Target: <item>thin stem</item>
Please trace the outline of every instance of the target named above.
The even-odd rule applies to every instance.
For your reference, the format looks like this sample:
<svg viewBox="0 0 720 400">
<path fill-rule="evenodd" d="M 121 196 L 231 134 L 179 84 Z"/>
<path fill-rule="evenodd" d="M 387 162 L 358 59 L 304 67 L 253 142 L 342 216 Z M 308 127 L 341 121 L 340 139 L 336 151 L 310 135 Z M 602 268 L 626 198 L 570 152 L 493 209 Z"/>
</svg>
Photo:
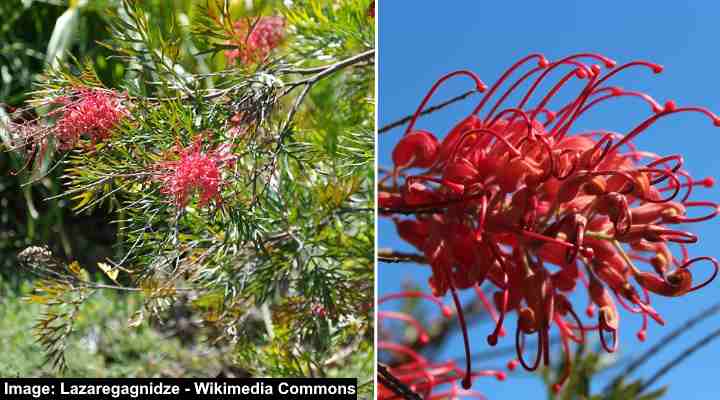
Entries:
<svg viewBox="0 0 720 400">
<path fill-rule="evenodd" d="M 388 249 L 379 249 L 378 252 L 378 261 L 382 262 L 391 263 L 412 263 L 427 264 L 428 262 L 426 258 L 421 254 L 414 253 L 400 252 Z"/>
<path fill-rule="evenodd" d="M 377 366 L 378 375 L 378 379 L 381 384 L 389 389 L 402 398 L 410 400 L 422 400 L 419 394 L 415 392 L 393 375 L 386 366 L 379 362 Z"/>
<path fill-rule="evenodd" d="M 305 79 L 288 83 L 289 88 L 283 95 L 288 93 L 293 88 L 302 85 L 311 85 L 328 75 L 347 67 L 369 59 L 374 57 L 375 51 L 376 50 L 372 49 L 353 56 L 321 69 L 317 74 Z"/>
<path fill-rule="evenodd" d="M 422 116 L 432 113 L 448 106 L 454 103 L 465 99 L 476 93 L 481 93 L 476 90 L 471 90 L 452 98 L 446 101 L 436 104 L 427 108 L 419 114 Z M 396 128 L 404 125 L 408 123 L 412 120 L 413 116 L 409 115 L 389 123 L 378 129 L 378 134 L 385 133 Z"/>
</svg>

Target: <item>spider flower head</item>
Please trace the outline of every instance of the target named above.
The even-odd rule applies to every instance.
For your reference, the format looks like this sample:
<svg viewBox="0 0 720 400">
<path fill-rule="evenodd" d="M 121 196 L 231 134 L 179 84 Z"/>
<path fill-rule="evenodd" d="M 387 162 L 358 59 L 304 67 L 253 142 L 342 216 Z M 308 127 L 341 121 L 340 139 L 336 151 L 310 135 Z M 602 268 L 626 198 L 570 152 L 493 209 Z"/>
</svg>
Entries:
<svg viewBox="0 0 720 400">
<path fill-rule="evenodd" d="M 462 318 L 462 314 L 455 314 L 452 309 L 435 297 L 420 291 L 409 290 L 385 295 L 377 301 L 381 309 L 377 314 L 381 335 L 378 341 L 378 349 L 387 359 L 386 375 L 379 373 L 379 399 L 387 399 L 398 398 L 398 390 L 408 389 L 427 399 L 437 399 L 467 397 L 484 398 L 479 392 L 462 389 L 458 382 L 464 378 L 463 371 L 456 361 L 434 362 L 421 354 L 423 348 L 431 342 L 430 334 L 416 317 L 409 313 L 382 309 L 389 302 L 396 300 L 407 300 L 411 301 L 426 300 L 441 311 L 441 318 L 451 322 L 454 317 Z M 416 340 L 409 342 L 403 342 L 392 334 L 393 330 L 386 326 L 393 323 L 399 323 L 414 330 L 416 334 Z M 465 379 L 473 381 L 481 377 L 493 377 L 501 381 L 506 379 L 506 372 L 494 370 L 473 370 Z"/>
<path fill-rule="evenodd" d="M 237 21 L 233 24 L 234 32 L 234 38 L 229 42 L 238 48 L 224 52 L 230 64 L 239 62 L 246 65 L 259 62 L 266 58 L 273 49 L 279 46 L 285 35 L 285 21 L 283 17 L 279 16 L 262 16 L 262 17 L 251 19 L 242 19 Z"/>
<path fill-rule="evenodd" d="M 115 91 L 95 88 L 83 88 L 78 90 L 71 96 L 62 96 L 54 102 L 63 106 L 50 114 L 57 116 L 53 132 L 61 150 L 68 150 L 74 148 L 83 135 L 87 136 L 94 144 L 108 139 L 111 134 L 111 130 L 124 118 L 128 116 L 129 112 L 123 103 L 121 95 Z"/>
<path fill-rule="evenodd" d="M 486 340 L 494 346 L 502 335 L 506 313 L 516 313 L 515 339 L 519 363 L 529 370 L 549 364 L 551 329 L 559 333 L 567 370 L 554 387 L 560 391 L 570 369 L 569 343 L 583 343 L 588 332 L 596 331 L 606 351 L 616 351 L 621 309 L 640 315 L 644 321 L 638 337 L 644 341 L 649 319 L 663 325 L 662 317 L 651 305 L 651 294 L 676 297 L 698 290 L 715 278 L 719 263 L 712 257 L 690 257 L 688 247 L 699 237 L 678 227 L 709 220 L 718 215 L 718 204 L 690 199 L 698 188 L 714 186 L 712 178 L 695 179 L 683 167 L 683 157 L 678 154 L 663 156 L 638 149 L 633 140 L 657 122 L 679 113 L 696 113 L 720 127 L 720 118 L 706 108 L 677 106 L 672 100 L 661 104 L 647 94 L 612 86 L 612 78 L 629 69 L 644 69 L 660 74 L 662 66 L 640 60 L 618 66 L 609 58 L 595 54 L 577 54 L 552 62 L 539 54 L 529 55 L 510 67 L 490 89 L 472 72 L 459 70 L 442 77 L 425 96 L 392 154 L 394 169 L 382 180 L 379 201 L 382 215 L 393 217 L 399 236 L 422 252 L 433 272 L 428 284 L 436 297 L 450 291 L 461 314 L 456 291 L 478 287 L 485 282 L 490 287 L 488 308 L 497 315 L 496 327 Z M 414 125 L 438 86 L 455 76 L 469 77 L 477 91 L 485 93 L 475 108 L 441 138 Z M 577 118 L 607 102 L 622 98 L 635 98 L 647 104 L 652 112 L 624 135 L 605 129 L 576 133 Z M 577 289 L 585 292 L 589 301 L 586 312 L 594 321 L 583 321 L 568 295 Z M 580 81 L 580 89 L 567 103 L 551 106 L 558 93 L 572 81 Z M 537 335 L 534 357 L 526 361 L 525 336 Z M 697 265 L 709 265 L 708 279 L 700 279 Z M 469 360 L 469 343 L 463 319 L 459 318 L 465 338 L 465 349 Z M 551 85 L 546 94 L 538 91 L 541 83 Z M 517 104 L 508 105 L 511 95 L 521 98 Z M 469 361 L 466 376 L 472 376 Z"/>
<path fill-rule="evenodd" d="M 200 192 L 199 206 L 203 207 L 211 201 L 218 203 L 221 201 L 220 191 L 223 181 L 222 168 L 232 163 L 233 157 L 229 152 L 227 146 L 221 146 L 213 150 L 203 151 L 202 146 L 202 136 L 198 136 L 190 146 L 184 148 L 179 146 L 175 150 L 175 159 L 158 163 L 155 167 L 158 174 L 156 179 L 161 182 L 161 193 L 171 195 L 177 208 L 182 208 L 187 204 L 191 195 L 195 192 Z"/>
</svg>

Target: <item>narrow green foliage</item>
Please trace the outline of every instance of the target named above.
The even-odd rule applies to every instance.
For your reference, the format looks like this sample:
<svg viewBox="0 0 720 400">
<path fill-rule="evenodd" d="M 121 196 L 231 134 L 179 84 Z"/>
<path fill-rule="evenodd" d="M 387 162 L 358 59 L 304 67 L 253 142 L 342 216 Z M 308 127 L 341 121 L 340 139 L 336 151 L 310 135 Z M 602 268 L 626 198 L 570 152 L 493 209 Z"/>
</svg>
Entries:
<svg viewBox="0 0 720 400">
<path fill-rule="evenodd" d="M 293 3 L 293 7 L 286 12 L 289 21 L 296 29 L 296 37 L 291 46 L 299 57 L 309 59 L 323 59 L 329 57 L 336 59 L 344 58 L 354 53 L 374 47 L 374 24 L 368 24 L 368 12 L 371 2 L 370 0 L 350 0 L 337 3 L 326 0 L 301 0 Z"/>
</svg>

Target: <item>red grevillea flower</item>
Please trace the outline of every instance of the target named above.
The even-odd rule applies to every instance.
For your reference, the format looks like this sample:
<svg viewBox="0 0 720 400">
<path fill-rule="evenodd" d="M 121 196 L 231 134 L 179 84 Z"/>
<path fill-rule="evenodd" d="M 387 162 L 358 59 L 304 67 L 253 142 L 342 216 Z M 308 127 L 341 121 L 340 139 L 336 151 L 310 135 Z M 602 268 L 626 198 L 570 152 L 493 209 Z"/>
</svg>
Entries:
<svg viewBox="0 0 720 400">
<path fill-rule="evenodd" d="M 229 163 L 233 159 L 225 145 L 217 149 L 204 152 L 202 148 L 202 137 L 198 136 L 192 145 L 184 148 L 179 147 L 175 150 L 178 159 L 159 163 L 154 169 L 159 172 L 157 178 L 162 184 L 161 192 L 172 196 L 176 206 L 180 208 L 186 205 L 191 194 L 196 191 L 200 191 L 200 200 L 199 204 L 202 208 L 211 201 L 220 202 L 220 190 L 222 182 L 221 168 Z"/>
<path fill-rule="evenodd" d="M 481 393 L 460 388 L 457 382 L 463 378 L 463 370 L 452 360 L 441 362 L 434 362 L 421 355 L 417 349 L 427 344 L 430 339 L 428 332 L 414 316 L 404 312 L 382 310 L 377 313 L 381 336 L 378 342 L 378 350 L 389 354 L 392 358 L 392 364 L 388 366 L 388 372 L 408 388 L 419 394 L 426 399 L 437 399 L 466 397 L 485 398 Z M 420 291 L 405 291 L 386 295 L 378 300 L 378 304 L 381 308 L 385 303 L 395 300 L 406 300 L 423 299 L 427 300 L 439 308 L 444 318 L 451 319 L 455 316 L 451 308 L 445 305 L 435 297 Z M 391 336 L 392 330 L 384 327 L 391 321 L 398 321 L 411 327 L 417 332 L 417 341 L 413 344 L 401 343 L 398 339 Z M 469 376 L 470 381 L 482 377 L 492 376 L 501 381 L 506 379 L 506 372 L 491 370 L 475 370 Z M 378 389 L 379 399 L 388 399 L 397 398 L 396 393 L 390 388 L 385 386 L 381 383 Z M 462 318 L 462 314 L 458 314 L 458 318 Z"/>
<path fill-rule="evenodd" d="M 93 144 L 104 140 L 108 138 L 112 129 L 118 124 L 120 120 L 128 115 L 128 109 L 123 105 L 121 95 L 111 90 L 82 88 L 74 93 L 73 99 L 65 96 L 55 102 L 64 105 L 52 114 L 60 114 L 55 124 L 54 134 L 58 141 L 60 150 L 68 150 L 74 147 L 80 139 L 82 135 L 86 135 L 91 139 Z"/>
<path fill-rule="evenodd" d="M 280 44 L 284 37 L 285 33 L 285 21 L 283 17 L 277 16 L 264 16 L 254 19 L 243 19 L 235 22 L 233 26 L 235 37 L 231 42 L 237 49 L 226 51 L 225 54 L 229 62 L 234 65 L 238 60 L 243 64 L 252 64 L 260 61 L 267 57 L 270 52 Z"/>
<path fill-rule="evenodd" d="M 433 270 L 429 283 L 435 296 L 444 296 L 449 290 L 461 314 L 457 290 L 472 288 L 485 295 L 478 287 L 485 282 L 493 289 L 488 308 L 498 314 L 496 327 L 486 340 L 494 346 L 502 334 L 506 313 L 516 312 L 515 343 L 519 362 L 529 371 L 549 362 L 551 329 L 559 334 L 567 370 L 553 388 L 560 391 L 570 371 L 570 342 L 583 343 L 588 332 L 596 330 L 606 351 L 616 351 L 620 324 L 618 306 L 644 319 L 638 338 L 644 341 L 649 318 L 663 325 L 661 315 L 652 307 L 650 293 L 672 297 L 684 295 L 706 286 L 718 273 L 718 262 L 712 257 L 689 257 L 687 246 L 699 237 L 676 226 L 706 221 L 718 215 L 717 203 L 689 199 L 695 188 L 713 186 L 712 178 L 694 179 L 684 168 L 681 154 L 663 156 L 637 149 L 632 141 L 658 121 L 679 113 L 693 113 L 708 117 L 718 127 L 720 118 L 703 107 L 681 107 L 668 100 L 663 106 L 647 94 L 611 86 L 612 77 L 634 67 L 660 74 L 662 66 L 639 60 L 618 66 L 610 58 L 595 54 L 575 54 L 551 63 L 541 54 L 531 54 L 510 67 L 489 90 L 472 71 L 456 71 L 440 78 L 421 102 L 404 135 L 393 150 L 394 170 L 381 181 L 379 204 L 383 215 L 393 217 L 399 236 L 422 252 Z M 440 84 L 455 76 L 469 77 L 478 91 L 487 91 L 471 114 L 464 117 L 443 137 L 415 128 L 415 122 Z M 650 106 L 651 113 L 624 135 L 604 129 L 576 133 L 574 126 L 580 116 L 608 101 L 623 98 L 637 98 Z M 583 322 L 568 295 L 579 287 L 585 290 L 590 304 L 585 311 L 595 322 Z M 581 88 L 567 103 L 550 106 L 569 81 L 581 81 Z M 471 385 L 469 342 L 463 318 L 459 315 L 467 356 L 465 388 Z M 531 361 L 524 359 L 525 336 L 536 335 L 538 343 Z M 713 270 L 707 279 L 700 281 L 695 267 L 704 262 Z M 546 93 L 537 93 L 541 83 L 547 84 L 554 72 L 560 75 Z M 518 104 L 507 105 L 510 95 L 520 96 Z"/>
</svg>

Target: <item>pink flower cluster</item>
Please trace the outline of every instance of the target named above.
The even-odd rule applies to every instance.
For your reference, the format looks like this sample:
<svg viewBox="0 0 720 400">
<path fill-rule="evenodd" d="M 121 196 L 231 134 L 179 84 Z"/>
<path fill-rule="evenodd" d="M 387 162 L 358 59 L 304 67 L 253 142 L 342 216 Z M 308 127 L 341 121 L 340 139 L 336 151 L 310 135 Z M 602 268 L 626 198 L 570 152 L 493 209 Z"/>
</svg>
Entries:
<svg viewBox="0 0 720 400">
<path fill-rule="evenodd" d="M 206 206 L 210 201 L 220 202 L 220 188 L 222 183 L 221 168 L 226 165 L 232 158 L 223 146 L 211 151 L 203 152 L 202 147 L 202 139 L 199 135 L 191 146 L 177 149 L 178 159 L 159 163 L 155 169 L 160 172 L 158 179 L 162 184 L 161 193 L 172 195 L 174 204 L 179 208 L 184 207 L 188 202 L 189 197 L 196 191 L 200 191 L 200 207 Z"/>
<path fill-rule="evenodd" d="M 256 19 L 247 20 L 243 19 L 235 22 L 233 26 L 235 34 L 235 38 L 231 40 L 231 44 L 236 45 L 237 49 L 226 51 L 225 55 L 231 65 L 239 61 L 243 64 L 251 64 L 256 63 L 266 58 L 271 51 L 278 46 L 284 37 L 285 33 L 285 21 L 283 17 L 277 16 L 264 16 Z"/>
<path fill-rule="evenodd" d="M 73 148 L 84 134 L 91 139 L 93 144 L 107 139 L 110 135 L 113 128 L 118 124 L 120 120 L 128 115 L 128 110 L 123 104 L 119 94 L 111 90 L 83 88 L 74 93 L 74 100 L 64 96 L 58 102 L 64 106 L 56 111 L 60 115 L 55 124 L 54 135 L 58 140 L 60 150 L 68 150 Z"/>
</svg>

